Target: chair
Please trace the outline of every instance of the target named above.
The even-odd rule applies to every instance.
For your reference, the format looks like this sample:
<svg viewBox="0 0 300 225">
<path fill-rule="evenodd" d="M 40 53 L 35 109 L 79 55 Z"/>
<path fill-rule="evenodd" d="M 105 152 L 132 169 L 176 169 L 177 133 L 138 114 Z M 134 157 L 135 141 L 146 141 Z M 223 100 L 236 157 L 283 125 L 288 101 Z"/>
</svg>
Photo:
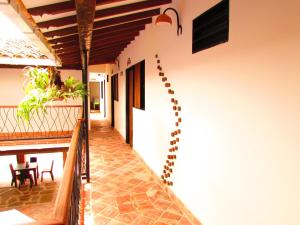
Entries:
<svg viewBox="0 0 300 225">
<path fill-rule="evenodd" d="M 27 171 L 25 171 L 19 174 L 17 174 L 12 165 L 13 164 L 9 164 L 9 165 L 12 175 L 11 187 L 14 183 L 16 188 L 17 186 L 17 180 L 19 180 L 19 184 L 18 188 L 20 189 L 21 184 L 24 184 L 27 178 L 28 179 L 29 177 L 30 181 L 30 186 L 32 189 L 33 182 L 33 178 L 31 174 Z"/>
<path fill-rule="evenodd" d="M 30 163 L 37 163 L 37 157 L 30 157 Z M 38 163 L 37 166 L 37 178 L 39 178 L 39 174 Z"/>
<path fill-rule="evenodd" d="M 32 173 L 31 175 L 29 171 L 22 171 L 20 174 L 20 182 L 19 187 L 20 189 L 20 184 L 23 184 L 21 185 L 25 184 L 26 179 L 29 179 L 30 181 L 30 188 L 32 188 L 33 184 L 33 178 Z"/>
<path fill-rule="evenodd" d="M 9 164 L 10 169 L 12 176 L 11 186 L 13 186 L 14 183 L 16 188 L 17 186 L 17 180 L 19 180 L 19 187 L 20 189 L 21 178 L 19 173 L 18 175 L 14 169 L 12 164 Z"/>
<path fill-rule="evenodd" d="M 50 173 L 52 180 L 53 181 L 54 181 L 53 170 L 54 159 L 53 161 L 52 159 L 51 168 L 50 170 L 45 170 L 41 171 L 41 182 L 43 182 L 43 174 L 46 173 Z"/>
</svg>

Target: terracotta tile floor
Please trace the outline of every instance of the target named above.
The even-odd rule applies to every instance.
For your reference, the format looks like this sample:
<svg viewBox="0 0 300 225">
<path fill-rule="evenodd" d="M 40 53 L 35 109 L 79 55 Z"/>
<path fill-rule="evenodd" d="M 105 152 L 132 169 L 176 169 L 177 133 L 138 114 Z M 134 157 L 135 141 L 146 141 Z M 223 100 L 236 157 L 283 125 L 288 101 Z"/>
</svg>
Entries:
<svg viewBox="0 0 300 225">
<path fill-rule="evenodd" d="M 82 200 L 85 204 L 84 215 L 81 219 L 81 224 L 110 225 L 124 225 L 128 224 L 135 225 L 180 225 L 201 224 L 197 221 L 192 222 L 188 220 L 189 217 L 180 209 L 180 205 L 176 204 L 176 201 L 172 200 L 162 186 L 158 179 L 152 175 L 150 171 L 129 145 L 125 144 L 118 132 L 111 128 L 107 122 L 103 121 L 92 121 L 92 130 L 90 136 L 90 153 L 91 183 L 84 186 L 84 196 Z"/>
</svg>

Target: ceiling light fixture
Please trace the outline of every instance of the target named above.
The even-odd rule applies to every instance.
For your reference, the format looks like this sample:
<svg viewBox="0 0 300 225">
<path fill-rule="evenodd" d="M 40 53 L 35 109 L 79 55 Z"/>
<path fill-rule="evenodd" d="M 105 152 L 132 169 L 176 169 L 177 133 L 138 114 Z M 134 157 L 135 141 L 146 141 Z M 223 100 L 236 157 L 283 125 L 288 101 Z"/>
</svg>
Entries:
<svg viewBox="0 0 300 225">
<path fill-rule="evenodd" d="M 166 14 L 167 11 L 170 10 L 174 12 L 175 12 L 177 20 L 177 35 L 180 36 L 178 35 L 182 34 L 182 26 L 179 21 L 179 16 L 177 11 L 176 10 L 176 9 L 170 7 L 170 8 L 165 9 L 163 12 L 163 14 L 160 14 L 156 19 L 155 24 L 167 23 L 171 25 L 172 23 L 172 18 L 167 15 Z"/>
</svg>

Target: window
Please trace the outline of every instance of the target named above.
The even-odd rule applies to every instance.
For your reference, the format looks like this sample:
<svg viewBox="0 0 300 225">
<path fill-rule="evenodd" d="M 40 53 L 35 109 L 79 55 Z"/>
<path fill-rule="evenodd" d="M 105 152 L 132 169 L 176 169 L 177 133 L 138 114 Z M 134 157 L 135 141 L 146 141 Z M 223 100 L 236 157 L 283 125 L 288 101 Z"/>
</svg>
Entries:
<svg viewBox="0 0 300 225">
<path fill-rule="evenodd" d="M 127 78 L 126 77 L 127 86 L 127 90 L 130 90 L 131 93 L 129 98 L 132 100 L 132 106 L 139 109 L 145 110 L 145 61 L 141 61 L 143 62 L 138 63 L 126 70 Z"/>
<path fill-rule="evenodd" d="M 193 35 L 192 52 L 193 54 L 202 50 L 207 49 L 216 45 L 227 42 L 229 38 L 229 0 L 222 0 L 222 1 L 193 20 Z"/>
</svg>

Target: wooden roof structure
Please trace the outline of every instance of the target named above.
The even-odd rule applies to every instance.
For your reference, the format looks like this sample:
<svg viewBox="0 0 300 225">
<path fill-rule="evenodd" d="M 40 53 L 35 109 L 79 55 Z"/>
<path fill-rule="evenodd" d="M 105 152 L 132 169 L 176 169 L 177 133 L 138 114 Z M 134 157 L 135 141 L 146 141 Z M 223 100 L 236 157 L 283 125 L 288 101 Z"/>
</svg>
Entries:
<svg viewBox="0 0 300 225">
<path fill-rule="evenodd" d="M 42 1 L 34 0 L 22 0 L 27 11 L 31 16 L 44 37 L 60 59 L 62 63 L 62 68 L 69 69 L 82 69 L 83 56 L 82 52 L 87 50 L 88 56 L 88 65 L 114 63 L 116 58 L 128 44 L 138 36 L 140 31 L 144 30 L 147 24 L 152 23 L 152 17 L 160 14 L 160 6 L 171 3 L 173 0 L 73 0 L 69 1 L 53 0 L 46 0 Z"/>
</svg>

